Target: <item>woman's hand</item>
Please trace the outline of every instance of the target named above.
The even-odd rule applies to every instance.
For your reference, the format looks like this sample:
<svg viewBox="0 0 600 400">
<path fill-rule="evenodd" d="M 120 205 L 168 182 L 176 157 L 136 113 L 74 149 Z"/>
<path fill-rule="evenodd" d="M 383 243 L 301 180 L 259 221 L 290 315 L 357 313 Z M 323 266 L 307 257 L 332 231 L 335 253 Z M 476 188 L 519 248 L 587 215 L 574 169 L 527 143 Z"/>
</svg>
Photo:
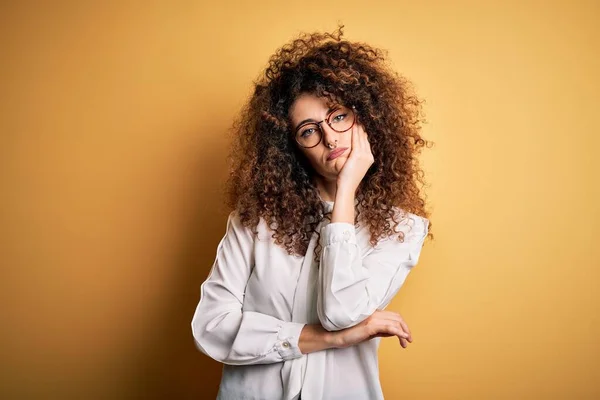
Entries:
<svg viewBox="0 0 600 400">
<path fill-rule="evenodd" d="M 368 138 L 363 126 L 357 121 L 352 129 L 351 151 L 337 178 L 337 187 L 342 189 L 351 193 L 355 193 L 360 183 L 368 170 L 374 162 L 374 157 L 369 143 Z"/>
<path fill-rule="evenodd" d="M 337 347 L 342 348 L 348 347 L 376 337 L 384 337 L 397 336 L 403 349 L 408 346 L 408 342 L 412 342 L 412 335 L 407 325 L 400 314 L 390 311 L 376 310 L 372 315 L 355 326 L 345 329 L 336 332 L 337 336 L 335 338 Z"/>
</svg>

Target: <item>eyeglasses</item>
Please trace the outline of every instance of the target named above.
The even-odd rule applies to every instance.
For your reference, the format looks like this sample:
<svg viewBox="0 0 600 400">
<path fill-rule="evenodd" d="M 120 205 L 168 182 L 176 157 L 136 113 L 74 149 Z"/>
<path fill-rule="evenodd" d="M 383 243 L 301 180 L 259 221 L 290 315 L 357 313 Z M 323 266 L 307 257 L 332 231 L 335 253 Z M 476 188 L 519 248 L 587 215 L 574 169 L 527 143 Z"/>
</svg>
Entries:
<svg viewBox="0 0 600 400">
<path fill-rule="evenodd" d="M 325 119 L 319 122 L 308 122 L 300 125 L 297 129 L 294 136 L 296 141 L 301 147 L 310 148 L 317 146 L 322 141 L 323 135 L 321 124 L 325 121 L 335 132 L 342 133 L 348 131 L 353 127 L 356 119 L 356 110 L 354 106 L 350 108 L 343 106 L 338 106 L 329 112 Z"/>
</svg>

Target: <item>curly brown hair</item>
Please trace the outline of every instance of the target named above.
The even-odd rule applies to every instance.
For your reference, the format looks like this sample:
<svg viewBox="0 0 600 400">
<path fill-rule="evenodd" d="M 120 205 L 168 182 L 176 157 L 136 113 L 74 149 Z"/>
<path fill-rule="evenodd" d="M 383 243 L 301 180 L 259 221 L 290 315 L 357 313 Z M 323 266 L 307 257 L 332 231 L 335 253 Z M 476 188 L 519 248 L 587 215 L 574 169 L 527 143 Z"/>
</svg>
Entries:
<svg viewBox="0 0 600 400">
<path fill-rule="evenodd" d="M 231 171 L 226 187 L 227 205 L 230 210 L 237 210 L 243 224 L 257 233 L 256 227 L 262 217 L 271 229 L 273 239 L 291 255 L 303 256 L 307 250 L 309 242 L 323 218 L 330 218 L 311 177 L 314 172 L 295 144 L 288 112 L 295 99 L 301 94 L 308 93 L 327 98 L 333 103 L 354 105 L 367 134 L 375 160 L 363 179 L 356 193 L 357 209 L 355 224 L 362 220 L 369 226 L 371 244 L 375 246 L 381 237 L 393 236 L 399 223 L 398 210 L 429 218 L 424 195 L 419 187 L 426 185 L 418 157 L 423 147 L 432 144 L 419 134 L 423 120 L 422 101 L 415 95 L 410 82 L 389 67 L 386 60 L 387 52 L 364 43 L 342 40 L 344 24 L 332 33 L 301 33 L 298 38 L 282 46 L 271 57 L 265 72 L 254 82 L 254 90 L 232 127 L 233 141 L 230 156 Z M 319 240 L 314 258 L 318 258 L 320 251 Z M 429 237 L 433 238 L 430 222 Z M 404 240 L 401 232 L 398 240 Z"/>
</svg>

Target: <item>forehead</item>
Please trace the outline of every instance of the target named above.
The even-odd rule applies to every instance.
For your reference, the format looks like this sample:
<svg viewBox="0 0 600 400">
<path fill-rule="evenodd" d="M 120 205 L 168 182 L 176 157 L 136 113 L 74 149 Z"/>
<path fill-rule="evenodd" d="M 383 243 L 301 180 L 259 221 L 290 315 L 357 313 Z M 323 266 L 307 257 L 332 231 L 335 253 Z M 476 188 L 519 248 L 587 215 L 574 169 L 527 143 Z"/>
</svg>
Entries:
<svg viewBox="0 0 600 400">
<path fill-rule="evenodd" d="M 318 117 L 332 105 L 331 101 L 326 97 L 317 97 L 316 95 L 304 93 L 297 97 L 290 107 L 289 112 L 290 118 L 295 122 L 305 118 Z"/>
</svg>

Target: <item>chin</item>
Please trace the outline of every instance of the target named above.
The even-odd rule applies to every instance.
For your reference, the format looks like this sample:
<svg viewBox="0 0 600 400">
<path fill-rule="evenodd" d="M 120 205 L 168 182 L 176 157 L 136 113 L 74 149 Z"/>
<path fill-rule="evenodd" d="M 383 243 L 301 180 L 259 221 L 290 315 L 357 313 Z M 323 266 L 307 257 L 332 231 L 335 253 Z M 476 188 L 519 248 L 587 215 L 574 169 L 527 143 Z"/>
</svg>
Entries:
<svg viewBox="0 0 600 400">
<path fill-rule="evenodd" d="M 329 169 L 319 171 L 318 174 L 319 175 L 324 179 L 328 181 L 332 181 L 337 179 L 338 176 L 340 171 L 338 168 L 333 169 L 331 168 L 327 168 Z"/>
<path fill-rule="evenodd" d="M 339 158 L 335 159 L 334 167 L 338 172 L 342 169 L 345 164 L 347 160 L 347 158 L 345 157 L 337 157 Z"/>
<path fill-rule="evenodd" d="M 318 172 L 318 174 L 327 179 L 332 180 L 336 179 L 345 164 L 347 157 L 339 157 L 333 161 L 335 162 L 326 162 L 325 165 L 321 165 L 319 169 L 315 168 Z"/>
</svg>

